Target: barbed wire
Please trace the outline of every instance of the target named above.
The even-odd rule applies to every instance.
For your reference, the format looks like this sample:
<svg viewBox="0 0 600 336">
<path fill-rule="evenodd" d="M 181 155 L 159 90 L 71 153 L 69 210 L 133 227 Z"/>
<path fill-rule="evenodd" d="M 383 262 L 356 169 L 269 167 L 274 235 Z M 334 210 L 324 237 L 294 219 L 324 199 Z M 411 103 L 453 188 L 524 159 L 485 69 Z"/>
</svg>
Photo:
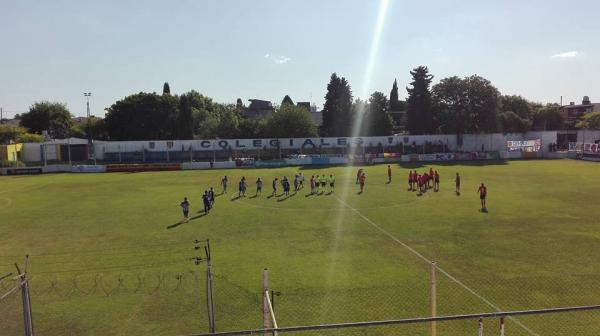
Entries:
<svg viewBox="0 0 600 336">
<path fill-rule="evenodd" d="M 150 249 L 158 247 L 168 247 L 176 245 L 181 245 L 181 247 L 190 246 L 193 242 L 185 240 L 187 241 L 180 241 L 166 242 L 154 244 L 143 244 L 120 248 L 114 248 L 110 247 L 95 249 L 88 249 L 71 251 L 67 252 L 43 253 L 38 254 L 34 253 L 28 253 L 29 257 L 43 258 L 56 257 L 71 257 L 89 254 L 108 255 L 121 255 L 133 254 L 145 249 Z M 0 255 L 0 258 L 12 259 L 24 257 L 23 255 Z"/>
<path fill-rule="evenodd" d="M 109 297 L 119 294 L 147 294 L 152 295 L 159 292 L 170 293 L 178 292 L 195 293 L 203 293 L 204 279 L 201 278 L 200 271 L 190 271 L 170 273 L 158 272 L 146 273 L 121 273 L 112 276 L 101 273 L 85 276 L 77 274 L 71 277 L 49 278 L 31 275 L 29 281 L 30 294 L 35 297 L 54 296 L 65 298 L 96 295 Z M 0 283 L 0 289 L 4 292 L 14 285 L 12 281 L 9 285 Z"/>
</svg>

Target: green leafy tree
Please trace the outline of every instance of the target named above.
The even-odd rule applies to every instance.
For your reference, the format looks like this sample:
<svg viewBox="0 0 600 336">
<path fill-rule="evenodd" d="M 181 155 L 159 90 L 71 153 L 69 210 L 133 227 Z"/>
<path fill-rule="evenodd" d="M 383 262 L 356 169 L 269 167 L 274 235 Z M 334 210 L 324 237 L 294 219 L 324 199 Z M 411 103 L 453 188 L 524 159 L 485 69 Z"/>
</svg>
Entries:
<svg viewBox="0 0 600 336">
<path fill-rule="evenodd" d="M 89 137 L 93 139 L 100 140 L 108 140 L 108 133 L 107 135 L 105 120 L 101 118 L 91 117 L 89 122 L 85 122 L 80 125 L 86 137 L 90 136 Z"/>
<path fill-rule="evenodd" d="M 170 87 L 168 82 L 165 82 L 163 85 L 163 95 L 170 95 L 171 91 L 170 93 Z"/>
<path fill-rule="evenodd" d="M 294 105 L 294 103 L 292 99 L 291 99 L 289 95 L 285 95 L 285 96 L 282 101 L 281 104 L 282 105 L 286 104 L 293 105 Z"/>
<path fill-rule="evenodd" d="M 192 109 L 192 104 L 191 99 L 185 94 L 179 97 L 179 109 L 176 121 L 176 127 L 175 134 L 177 134 L 177 138 L 181 140 L 186 140 L 193 139 L 194 135 L 194 125 Z"/>
<path fill-rule="evenodd" d="M 262 137 L 262 120 L 257 118 L 241 118 L 238 127 L 238 138 L 247 139 Z"/>
<path fill-rule="evenodd" d="M 516 113 L 511 111 L 502 112 L 499 116 L 500 118 L 500 123 L 503 133 L 525 133 L 531 129 L 531 124 L 530 120 L 521 117 Z"/>
<path fill-rule="evenodd" d="M 85 138 L 86 136 L 86 134 L 83 128 L 79 125 L 72 125 L 68 132 L 68 137 L 77 138 Z"/>
<path fill-rule="evenodd" d="M 31 142 L 43 142 L 45 138 L 41 135 L 37 134 L 28 133 L 26 128 L 20 127 L 16 127 L 8 125 L 4 125 L 0 124 L 0 144 L 18 143 Z"/>
<path fill-rule="evenodd" d="M 412 86 L 406 88 L 408 93 L 407 106 L 408 120 L 407 125 L 408 129 L 411 134 L 418 134 L 433 133 L 435 128 L 434 123 L 432 107 L 432 99 L 430 89 L 430 87 L 433 77 L 426 66 L 419 66 L 410 72 L 412 76 L 413 80 L 410 84 Z"/>
<path fill-rule="evenodd" d="M 322 136 L 347 136 L 351 135 L 352 129 L 352 93 L 351 88 L 347 80 L 343 77 L 338 77 L 336 73 L 333 73 L 330 78 L 330 81 L 327 87 L 327 92 L 325 98 L 325 102 L 323 110 L 323 123 L 321 127 Z"/>
<path fill-rule="evenodd" d="M 392 120 L 388 111 L 388 102 L 386 96 L 380 92 L 374 92 L 371 96 L 365 110 L 362 126 L 361 135 L 366 136 L 378 136 L 391 135 L 393 128 Z"/>
<path fill-rule="evenodd" d="M 21 125 L 26 128 L 31 132 L 40 134 L 44 131 L 48 131 L 49 135 L 55 138 L 62 138 L 66 137 L 72 124 L 71 115 L 69 111 L 64 103 L 60 103 L 43 101 L 34 103 L 29 109 L 29 112 L 25 113 L 21 116 Z"/>
<path fill-rule="evenodd" d="M 211 98 L 205 96 L 194 90 L 192 90 L 184 94 L 188 99 L 191 104 L 193 129 L 194 138 L 199 139 L 203 139 L 214 138 L 216 135 L 216 128 L 219 122 L 219 117 L 217 111 L 219 105 L 213 102 Z"/>
<path fill-rule="evenodd" d="M 591 112 L 593 113 L 588 113 L 583 116 L 582 120 L 577 123 L 576 126 L 577 128 L 595 130 L 600 130 L 600 112 Z"/>
<path fill-rule="evenodd" d="M 477 76 L 472 76 L 461 79 L 455 76 L 454 77 L 444 78 L 432 88 L 436 123 L 439 132 L 444 132 L 461 134 L 466 133 L 491 133 L 498 130 L 498 112 L 500 108 L 500 93 L 487 79 Z"/>
<path fill-rule="evenodd" d="M 265 118 L 263 130 L 263 136 L 270 138 L 283 138 L 306 137 L 313 137 L 317 136 L 317 130 L 310 114 L 306 109 L 294 105 L 284 104 L 279 107 L 276 111 Z"/>
<path fill-rule="evenodd" d="M 524 98 L 520 96 L 516 95 L 502 95 L 500 97 L 501 111 L 504 112 L 511 111 L 523 119 L 531 119 L 533 112 L 533 108 L 531 103 Z"/>
<path fill-rule="evenodd" d="M 498 131 L 498 115 L 500 108 L 500 93 L 498 89 L 492 85 L 490 81 L 479 76 L 474 75 L 466 78 L 468 85 L 469 112 L 474 121 L 473 126 L 473 133 L 492 133 Z"/>
<path fill-rule="evenodd" d="M 18 143 L 40 143 L 45 141 L 45 140 L 44 136 L 37 134 L 29 133 L 25 132 L 20 134 L 19 134 L 16 139 L 17 144 Z"/>
<path fill-rule="evenodd" d="M 432 90 L 432 96 L 435 122 L 438 132 L 443 133 L 449 133 L 464 134 L 467 130 L 469 123 L 467 119 L 469 118 L 468 101 L 467 93 L 468 89 L 467 83 L 458 77 L 455 76 L 442 79 L 439 84 L 435 85 Z"/>
<path fill-rule="evenodd" d="M 504 133 L 521 133 L 529 131 L 532 126 L 532 121 L 534 109 L 533 104 L 521 96 L 513 95 L 502 95 L 500 98 L 501 111 L 499 115 L 499 119 L 501 128 Z"/>
<path fill-rule="evenodd" d="M 219 121 L 214 131 L 215 137 L 224 138 L 234 138 L 237 136 L 239 127 L 240 117 L 236 110 L 235 105 L 218 105 L 217 110 L 219 118 Z"/>
<path fill-rule="evenodd" d="M 111 140 L 170 140 L 176 137 L 174 124 L 178 114 L 178 97 L 167 95 L 161 96 L 154 93 L 146 93 L 140 92 L 118 101 L 108 108 L 105 119 L 108 136 Z"/>
<path fill-rule="evenodd" d="M 564 118 L 562 114 L 560 105 L 556 104 L 548 104 L 544 105 L 538 104 L 534 104 L 533 113 L 532 119 L 533 129 L 538 131 L 553 130 L 560 130 L 564 128 Z"/>
</svg>

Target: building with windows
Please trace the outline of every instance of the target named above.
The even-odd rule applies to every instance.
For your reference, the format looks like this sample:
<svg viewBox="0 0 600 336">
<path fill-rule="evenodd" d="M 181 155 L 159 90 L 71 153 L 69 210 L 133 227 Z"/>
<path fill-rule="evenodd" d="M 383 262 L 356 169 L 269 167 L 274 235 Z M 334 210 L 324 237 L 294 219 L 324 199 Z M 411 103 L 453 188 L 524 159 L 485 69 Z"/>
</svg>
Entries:
<svg viewBox="0 0 600 336">
<path fill-rule="evenodd" d="M 271 101 L 256 99 L 249 99 L 250 103 L 244 112 L 245 115 L 250 118 L 257 118 L 264 117 L 270 114 L 274 111 L 273 105 L 272 105 Z"/>
<path fill-rule="evenodd" d="M 562 106 L 562 112 L 564 119 L 566 123 L 569 127 L 573 127 L 585 114 L 593 112 L 600 112 L 600 103 L 591 103 L 591 102 L 588 96 L 584 96 L 581 104 L 576 104 L 572 102 L 568 105 Z"/>
</svg>

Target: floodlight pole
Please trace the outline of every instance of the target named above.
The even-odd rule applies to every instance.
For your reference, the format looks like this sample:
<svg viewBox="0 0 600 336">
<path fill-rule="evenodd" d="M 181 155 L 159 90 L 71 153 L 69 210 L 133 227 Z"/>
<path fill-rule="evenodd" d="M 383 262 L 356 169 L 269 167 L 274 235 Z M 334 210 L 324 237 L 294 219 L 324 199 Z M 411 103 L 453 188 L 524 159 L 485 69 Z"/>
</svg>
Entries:
<svg viewBox="0 0 600 336">
<path fill-rule="evenodd" d="M 91 92 L 84 92 L 84 97 L 86 97 L 87 120 L 87 128 L 88 146 L 87 154 L 88 156 L 88 160 L 90 159 L 91 153 L 92 140 L 90 132 L 90 118 L 91 118 L 90 114 L 90 110 L 89 101 L 91 96 Z M 94 156 L 94 162 L 95 160 L 95 154 Z"/>
</svg>

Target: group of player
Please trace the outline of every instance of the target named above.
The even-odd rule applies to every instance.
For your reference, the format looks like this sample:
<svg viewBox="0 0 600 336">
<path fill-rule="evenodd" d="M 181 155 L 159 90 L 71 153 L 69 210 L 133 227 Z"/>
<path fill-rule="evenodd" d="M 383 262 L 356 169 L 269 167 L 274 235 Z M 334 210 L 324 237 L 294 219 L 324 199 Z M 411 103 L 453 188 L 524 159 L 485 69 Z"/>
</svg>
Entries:
<svg viewBox="0 0 600 336">
<path fill-rule="evenodd" d="M 292 182 L 287 176 L 283 176 L 280 180 L 277 176 L 272 181 L 272 192 L 270 196 L 271 197 L 277 196 L 279 185 L 284 193 L 280 196 L 290 196 L 293 184 L 293 192 L 295 193 L 304 188 L 305 176 L 301 173 L 299 173 L 294 175 Z M 309 182 L 310 186 L 310 195 L 318 195 L 325 192 L 327 185 L 329 185 L 329 192 L 333 193 L 335 185 L 335 178 L 333 174 L 328 175 L 322 174 L 324 175 L 312 175 Z M 246 191 L 248 187 L 246 179 L 243 175 L 238 183 L 238 194 L 236 198 L 246 197 Z M 256 188 L 255 197 L 262 195 L 262 193 L 264 182 L 259 176 L 255 182 Z M 228 190 L 228 177 L 224 176 L 221 180 L 221 185 L 223 194 L 227 194 Z"/>
<path fill-rule="evenodd" d="M 435 172 L 431 167 L 428 173 L 426 170 L 423 174 L 419 174 L 416 170 L 412 171 L 409 171 L 408 178 L 409 191 L 417 191 L 421 194 L 425 193 L 429 189 L 433 187 L 434 191 L 438 193 L 440 186 L 440 176 L 436 169 Z"/>
<path fill-rule="evenodd" d="M 408 191 L 418 191 L 420 196 L 429 189 L 433 188 L 436 193 L 440 190 L 440 174 L 431 168 L 420 175 L 415 169 L 408 172 Z M 279 196 L 290 197 L 292 183 L 293 187 L 294 194 L 304 188 L 305 177 L 301 173 L 295 174 L 292 182 L 285 175 L 280 179 L 276 176 L 272 181 L 272 192 L 269 198 Z M 335 187 L 335 178 L 333 174 L 328 175 L 322 174 L 320 175 L 312 175 L 309 181 L 310 187 L 310 193 L 306 196 L 315 195 L 321 195 L 325 193 L 329 184 L 329 190 L 328 194 L 333 194 Z M 206 190 L 202 196 L 204 211 L 207 215 L 214 205 L 215 201 L 215 193 L 212 186 L 210 189 Z M 359 194 L 363 193 L 366 181 L 366 174 L 362 168 L 358 170 L 356 177 L 356 184 L 360 186 Z M 481 210 L 486 211 L 486 204 L 487 188 L 482 182 L 477 192 L 480 194 L 481 206 Z M 247 183 L 246 178 L 242 176 L 238 183 L 238 194 L 236 198 L 246 197 Z M 189 221 L 189 211 L 190 203 L 186 196 L 181 204 L 184 216 L 184 222 Z M 259 176 L 256 181 L 256 191 L 254 197 L 262 196 L 263 185 L 263 181 Z M 456 172 L 455 181 L 455 194 L 460 196 L 461 176 Z M 221 180 L 222 194 L 227 194 L 229 181 L 226 175 Z M 387 167 L 388 185 L 392 180 L 392 169 L 389 164 Z M 284 192 L 280 195 L 277 195 L 279 185 Z"/>
</svg>

